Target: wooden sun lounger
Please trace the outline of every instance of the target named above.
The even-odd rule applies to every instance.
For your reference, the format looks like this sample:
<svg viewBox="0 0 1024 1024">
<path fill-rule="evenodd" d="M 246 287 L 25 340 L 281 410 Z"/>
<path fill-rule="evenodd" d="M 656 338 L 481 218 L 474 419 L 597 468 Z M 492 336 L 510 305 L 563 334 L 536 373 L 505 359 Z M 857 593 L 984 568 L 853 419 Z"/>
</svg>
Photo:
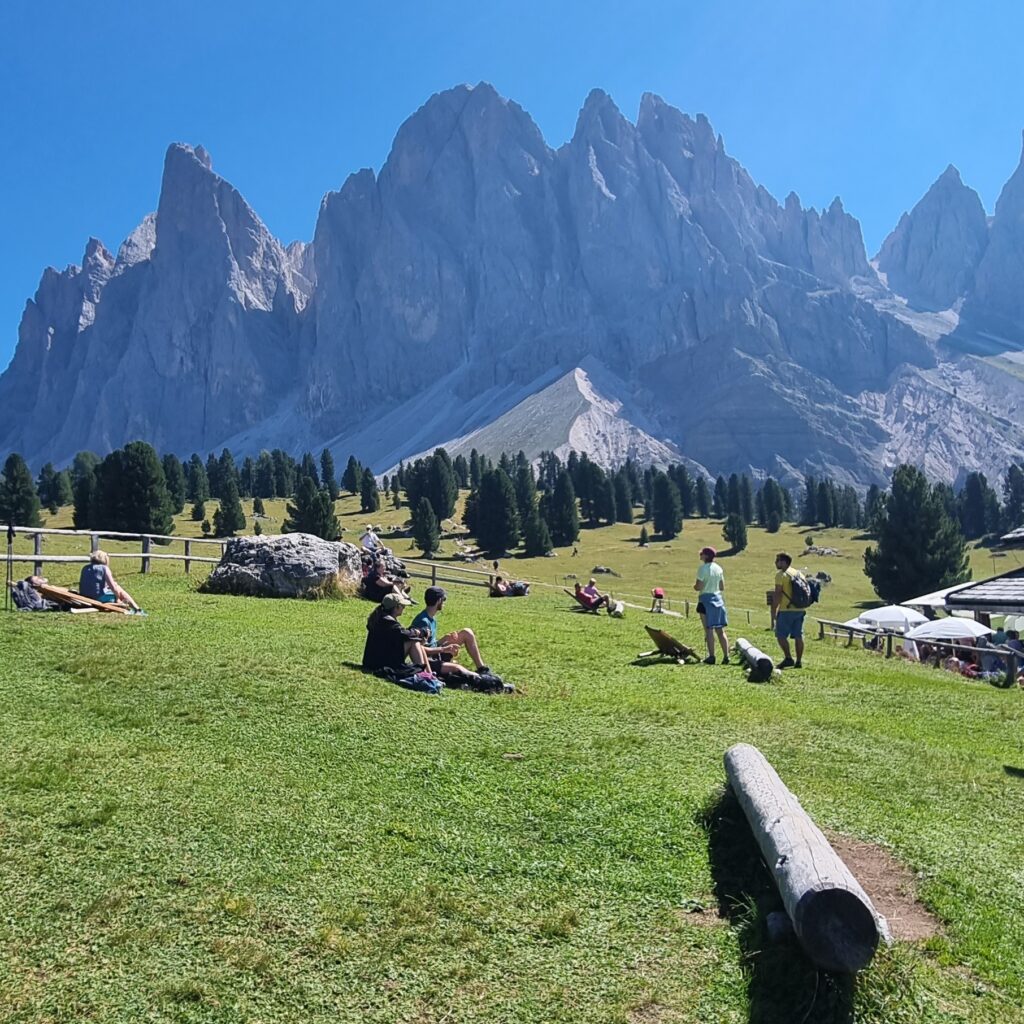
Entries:
<svg viewBox="0 0 1024 1024">
<path fill-rule="evenodd" d="M 585 611 L 599 613 L 600 606 L 590 602 L 575 592 L 566 588 L 562 588 L 564 592 L 575 600 Z"/>
<path fill-rule="evenodd" d="M 686 664 L 689 658 L 699 660 L 697 653 L 692 649 L 677 640 L 665 631 L 645 625 L 645 629 L 656 646 L 654 650 L 637 655 L 637 660 L 652 657 L 671 658 L 679 664 Z"/>
<path fill-rule="evenodd" d="M 38 584 L 34 587 L 43 597 L 56 603 L 73 608 L 87 608 L 97 611 L 120 614 L 130 614 L 131 610 L 127 605 L 117 602 L 106 603 L 94 600 L 76 593 L 68 589 L 50 584 Z"/>
</svg>

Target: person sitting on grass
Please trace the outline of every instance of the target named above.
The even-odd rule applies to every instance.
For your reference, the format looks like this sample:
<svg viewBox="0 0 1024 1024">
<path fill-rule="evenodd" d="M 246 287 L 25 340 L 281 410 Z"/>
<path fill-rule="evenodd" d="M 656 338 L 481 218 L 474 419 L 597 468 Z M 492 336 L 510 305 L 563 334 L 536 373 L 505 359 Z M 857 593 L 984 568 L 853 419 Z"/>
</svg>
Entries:
<svg viewBox="0 0 1024 1024">
<path fill-rule="evenodd" d="M 363 581 L 363 595 L 376 602 L 380 602 L 387 593 L 407 593 L 412 589 L 401 580 L 388 574 L 386 570 L 386 564 L 382 556 L 369 558 Z"/>
<path fill-rule="evenodd" d="M 90 563 L 83 567 L 80 575 L 79 588 L 80 595 L 102 603 L 120 602 L 128 605 L 136 612 L 141 612 L 141 608 L 130 595 L 116 581 L 109 567 L 109 555 L 102 550 L 96 550 L 90 554 Z"/>
<path fill-rule="evenodd" d="M 424 639 L 424 649 L 429 660 L 429 665 L 434 674 L 456 682 L 490 673 L 490 668 L 483 661 L 474 631 L 467 627 L 447 633 L 438 640 L 436 618 L 444 606 L 447 596 L 446 591 L 442 587 L 432 586 L 427 588 L 424 594 L 425 608 L 412 620 L 411 629 L 417 630 Z M 473 660 L 476 670 L 472 671 L 459 664 L 455 659 L 463 647 Z"/>
<path fill-rule="evenodd" d="M 591 577 L 587 586 L 583 587 L 577 582 L 575 588 L 577 597 L 592 610 L 595 610 L 602 607 L 608 607 L 611 599 L 611 595 L 601 593 L 597 588 L 595 578 Z"/>
<path fill-rule="evenodd" d="M 510 593 L 510 584 L 505 581 L 502 576 L 497 576 L 495 579 L 491 589 L 491 596 L 500 597 L 508 596 Z"/>
<path fill-rule="evenodd" d="M 399 619 L 404 609 L 413 603 L 403 593 L 392 593 L 384 594 L 383 599 L 369 616 L 366 623 L 367 633 L 362 662 L 364 671 L 376 671 L 387 667 L 397 672 L 402 670 L 408 658 L 414 666 L 418 666 L 425 672 L 429 670 L 429 659 L 419 634 L 415 631 L 402 626 Z"/>
</svg>

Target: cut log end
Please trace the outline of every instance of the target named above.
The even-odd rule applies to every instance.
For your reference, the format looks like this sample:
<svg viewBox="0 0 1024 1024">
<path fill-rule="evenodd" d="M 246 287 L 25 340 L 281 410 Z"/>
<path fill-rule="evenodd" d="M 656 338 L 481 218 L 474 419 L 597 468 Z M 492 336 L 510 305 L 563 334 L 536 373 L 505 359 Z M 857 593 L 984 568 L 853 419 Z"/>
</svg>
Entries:
<svg viewBox="0 0 1024 1024">
<path fill-rule="evenodd" d="M 839 888 L 805 892 L 794 909 L 794 927 L 817 964 L 827 970 L 844 973 L 854 973 L 867 967 L 875 954 L 879 941 L 878 924 L 870 908 L 854 893 Z"/>
</svg>

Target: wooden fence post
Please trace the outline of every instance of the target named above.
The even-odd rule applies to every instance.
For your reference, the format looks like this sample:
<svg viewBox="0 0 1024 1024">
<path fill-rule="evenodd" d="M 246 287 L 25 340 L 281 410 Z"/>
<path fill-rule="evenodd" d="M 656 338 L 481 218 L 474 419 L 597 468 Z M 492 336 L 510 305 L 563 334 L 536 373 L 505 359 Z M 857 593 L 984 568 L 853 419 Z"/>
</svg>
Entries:
<svg viewBox="0 0 1024 1024">
<path fill-rule="evenodd" d="M 34 555 L 38 557 L 42 555 L 42 533 L 34 533 Z M 41 576 L 43 571 L 43 562 L 39 560 L 34 563 L 34 575 Z"/>
<path fill-rule="evenodd" d="M 437 583 L 437 569 L 436 565 L 431 565 L 431 582 L 434 587 Z"/>
<path fill-rule="evenodd" d="M 889 659 L 893 657 L 893 634 L 890 632 L 886 634 L 886 658 Z"/>
<path fill-rule="evenodd" d="M 684 602 L 685 617 L 689 618 L 690 610 L 690 602 L 687 598 Z"/>
<path fill-rule="evenodd" d="M 150 553 L 151 540 L 149 536 L 143 536 L 141 545 L 142 547 L 143 557 L 141 563 L 141 572 L 146 575 L 150 570 L 150 559 L 146 555 Z"/>
<path fill-rule="evenodd" d="M 97 551 L 99 548 L 99 537 L 94 533 L 90 535 L 90 553 Z"/>
<path fill-rule="evenodd" d="M 190 574 L 190 565 L 191 545 L 191 541 L 187 539 L 184 542 L 184 548 L 185 556 L 184 565 L 186 574 Z"/>
</svg>

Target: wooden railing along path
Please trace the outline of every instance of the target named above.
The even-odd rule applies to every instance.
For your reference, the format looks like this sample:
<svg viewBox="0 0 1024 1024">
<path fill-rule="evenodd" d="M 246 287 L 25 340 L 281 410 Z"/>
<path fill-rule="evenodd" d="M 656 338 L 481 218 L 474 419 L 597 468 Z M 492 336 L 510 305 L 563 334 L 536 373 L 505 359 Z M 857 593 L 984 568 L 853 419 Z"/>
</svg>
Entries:
<svg viewBox="0 0 1024 1024">
<path fill-rule="evenodd" d="M 189 574 L 192 562 L 207 563 L 217 563 L 221 558 L 192 555 L 192 544 L 217 545 L 222 555 L 226 541 L 222 539 L 206 538 L 190 538 L 162 535 L 90 530 L 56 529 L 33 527 L 14 527 L 16 536 L 33 537 L 33 551 L 32 555 L 16 554 L 11 555 L 13 561 L 33 563 L 33 573 L 41 576 L 44 563 L 87 563 L 90 559 L 89 554 L 75 555 L 48 555 L 43 553 L 43 539 L 47 536 L 78 538 L 90 538 L 90 553 L 99 549 L 101 539 L 136 541 L 140 543 L 141 550 L 139 555 L 130 552 L 108 552 L 110 559 L 140 558 L 141 564 L 141 573 L 150 573 L 150 560 L 184 561 L 184 571 Z M 184 543 L 184 553 L 155 553 L 151 550 L 154 542 Z"/>
</svg>

